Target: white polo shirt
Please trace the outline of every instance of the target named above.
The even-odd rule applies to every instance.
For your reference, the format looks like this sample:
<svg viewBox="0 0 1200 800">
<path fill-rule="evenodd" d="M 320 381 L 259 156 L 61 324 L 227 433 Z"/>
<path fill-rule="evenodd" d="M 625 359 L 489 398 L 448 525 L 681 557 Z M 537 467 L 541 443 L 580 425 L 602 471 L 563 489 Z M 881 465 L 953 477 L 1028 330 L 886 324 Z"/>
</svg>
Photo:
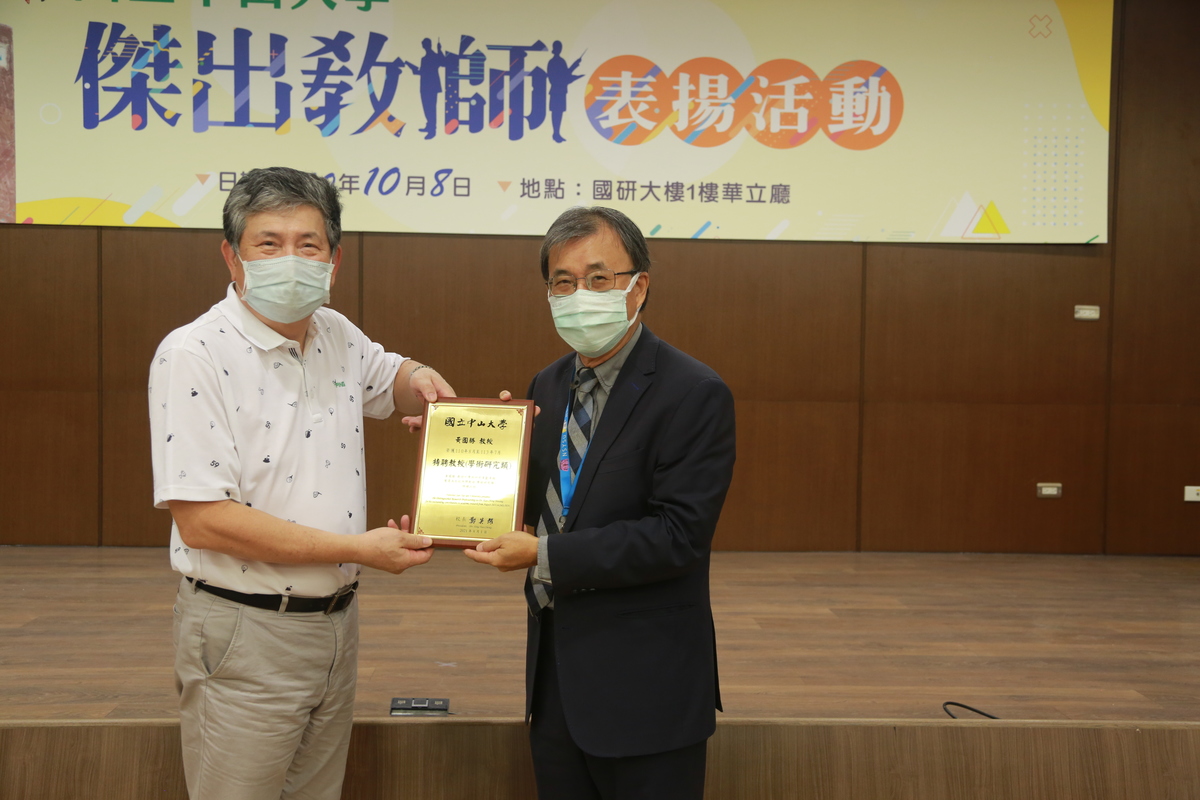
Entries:
<svg viewBox="0 0 1200 800">
<path fill-rule="evenodd" d="M 161 342 L 150 369 L 149 394 L 155 506 L 166 509 L 168 500 L 239 502 L 280 518 L 338 534 L 360 534 L 366 530 L 366 489 L 362 417 L 386 418 L 394 411 L 392 384 L 404 357 L 383 350 L 338 312 L 322 307 L 312 315 L 306 350 L 269 328 L 243 305 L 231 283 L 227 297 L 194 322 L 172 332 Z M 327 596 L 355 580 L 360 568 L 353 563 L 290 565 L 250 561 L 208 550 L 188 549 L 173 522 L 171 537 L 171 567 L 188 576 L 243 593 Z"/>
</svg>

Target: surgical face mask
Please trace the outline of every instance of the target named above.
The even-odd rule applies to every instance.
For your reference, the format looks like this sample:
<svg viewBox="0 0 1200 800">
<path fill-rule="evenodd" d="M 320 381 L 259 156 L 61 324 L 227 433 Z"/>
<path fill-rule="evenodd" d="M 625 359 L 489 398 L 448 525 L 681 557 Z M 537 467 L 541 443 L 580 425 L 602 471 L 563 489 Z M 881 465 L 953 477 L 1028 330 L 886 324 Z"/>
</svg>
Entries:
<svg viewBox="0 0 1200 800">
<path fill-rule="evenodd" d="M 567 296 L 548 296 L 556 329 L 560 336 L 569 346 L 582 355 L 591 358 L 597 357 L 609 351 L 620 341 L 631 325 L 626 306 L 627 295 L 637 283 L 639 272 L 625 289 L 602 292 L 580 289 Z"/>
<path fill-rule="evenodd" d="M 242 262 L 244 270 L 242 298 L 256 311 L 272 321 L 288 324 L 304 319 L 329 300 L 333 264 L 306 259 L 295 255 L 286 255 L 281 257 Z"/>
</svg>

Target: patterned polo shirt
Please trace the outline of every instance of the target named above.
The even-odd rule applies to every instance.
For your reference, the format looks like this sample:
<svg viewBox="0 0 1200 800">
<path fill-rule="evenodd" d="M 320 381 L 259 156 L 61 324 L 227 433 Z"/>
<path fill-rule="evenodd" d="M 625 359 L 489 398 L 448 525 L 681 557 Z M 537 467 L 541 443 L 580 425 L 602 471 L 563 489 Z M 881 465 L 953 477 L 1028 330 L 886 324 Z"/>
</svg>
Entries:
<svg viewBox="0 0 1200 800">
<path fill-rule="evenodd" d="M 359 534 L 366 530 L 366 489 L 362 418 L 386 418 L 394 411 L 392 384 L 404 357 L 383 350 L 338 312 L 323 306 L 312 315 L 305 349 L 265 325 L 242 304 L 232 283 L 225 299 L 195 321 L 170 333 L 161 343 L 151 365 L 149 387 L 155 506 L 166 509 L 169 500 L 238 502 L 284 519 L 338 534 Z M 212 551 L 188 548 L 172 523 L 171 567 L 187 576 L 240 592 L 323 597 L 354 581 L 360 570 L 357 564 L 277 564 L 252 561 Z"/>
</svg>

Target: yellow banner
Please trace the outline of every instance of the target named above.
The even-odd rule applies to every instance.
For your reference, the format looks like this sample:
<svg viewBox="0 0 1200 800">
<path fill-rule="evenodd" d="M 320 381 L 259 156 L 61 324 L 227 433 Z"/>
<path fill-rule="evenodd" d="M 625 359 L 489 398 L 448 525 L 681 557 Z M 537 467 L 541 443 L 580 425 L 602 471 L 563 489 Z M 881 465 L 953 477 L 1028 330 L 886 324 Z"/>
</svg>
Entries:
<svg viewBox="0 0 1200 800">
<path fill-rule="evenodd" d="M 652 237 L 951 242 L 1107 242 L 1108 130 L 1113 0 L 857 0 L 786 3 L 744 0 L 564 4 L 533 0 L 420 4 L 395 0 L 6 0 L 0 32 L 0 221 L 77 225 L 219 227 L 224 196 L 240 174 L 257 166 L 288 165 L 323 175 L 342 190 L 347 230 L 541 234 L 566 206 L 601 204 L 622 209 Z"/>
</svg>

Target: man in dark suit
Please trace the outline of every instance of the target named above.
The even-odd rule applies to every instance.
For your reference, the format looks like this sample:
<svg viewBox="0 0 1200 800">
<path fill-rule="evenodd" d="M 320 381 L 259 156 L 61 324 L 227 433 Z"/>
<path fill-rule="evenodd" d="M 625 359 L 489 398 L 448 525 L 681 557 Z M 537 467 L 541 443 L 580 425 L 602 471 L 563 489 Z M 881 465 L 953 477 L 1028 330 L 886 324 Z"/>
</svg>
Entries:
<svg viewBox="0 0 1200 800">
<path fill-rule="evenodd" d="M 702 798 L 708 737 L 712 735 L 720 702 L 708 578 L 711 540 L 732 475 L 735 453 L 734 411 L 731 391 L 713 370 L 659 339 L 641 323 L 650 282 L 648 249 L 639 228 L 620 212 L 604 208 L 572 208 L 551 225 L 541 248 L 541 267 L 557 331 L 575 351 L 540 371 L 528 390 L 540 411 L 533 433 L 526 505 L 526 528 L 488 541 L 465 553 L 474 560 L 506 570 L 528 569 L 527 717 L 540 799 Z"/>
</svg>

